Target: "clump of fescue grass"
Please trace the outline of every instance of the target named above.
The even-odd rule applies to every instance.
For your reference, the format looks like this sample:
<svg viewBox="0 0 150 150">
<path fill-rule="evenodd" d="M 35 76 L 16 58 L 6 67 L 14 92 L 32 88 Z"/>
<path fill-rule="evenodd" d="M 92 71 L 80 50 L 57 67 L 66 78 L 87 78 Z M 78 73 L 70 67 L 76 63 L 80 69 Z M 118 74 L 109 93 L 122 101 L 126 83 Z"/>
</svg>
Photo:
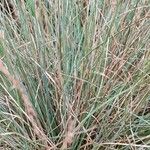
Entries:
<svg viewBox="0 0 150 150">
<path fill-rule="evenodd" d="M 12 0 L 6 5 L 0 4 L 2 10 L 0 22 L 1 26 L 0 47 L 0 147 L 4 148 L 29 150 L 34 149 L 71 149 L 75 150 L 80 149 L 100 149 L 104 150 L 117 149 L 125 150 L 134 149 L 150 149 L 150 92 L 150 10 L 150 0 L 138 0 L 128 1 L 120 0 L 116 2 L 109 0 L 97 0 L 93 1 L 89 0 L 78 1 L 78 0 L 35 1 L 30 0 L 20 1 Z"/>
</svg>

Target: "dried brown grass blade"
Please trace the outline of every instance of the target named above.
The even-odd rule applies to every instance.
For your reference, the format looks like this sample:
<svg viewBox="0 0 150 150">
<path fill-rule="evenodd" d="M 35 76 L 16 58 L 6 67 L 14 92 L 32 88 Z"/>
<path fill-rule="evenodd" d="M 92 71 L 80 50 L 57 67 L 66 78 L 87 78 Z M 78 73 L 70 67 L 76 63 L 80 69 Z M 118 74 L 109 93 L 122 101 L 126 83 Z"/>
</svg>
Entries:
<svg viewBox="0 0 150 150">
<path fill-rule="evenodd" d="M 73 142 L 74 132 L 73 132 L 75 124 L 75 120 L 73 119 L 71 115 L 68 117 L 68 119 L 67 128 L 64 140 L 63 139 L 63 144 L 61 148 L 63 150 L 67 149 L 72 143 Z"/>
</svg>

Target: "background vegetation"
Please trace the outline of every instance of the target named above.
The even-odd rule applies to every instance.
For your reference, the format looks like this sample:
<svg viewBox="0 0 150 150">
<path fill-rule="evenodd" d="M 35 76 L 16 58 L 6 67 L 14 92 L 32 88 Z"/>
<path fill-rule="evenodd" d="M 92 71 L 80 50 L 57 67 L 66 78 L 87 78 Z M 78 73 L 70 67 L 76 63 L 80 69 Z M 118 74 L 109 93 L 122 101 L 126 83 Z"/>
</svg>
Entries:
<svg viewBox="0 0 150 150">
<path fill-rule="evenodd" d="M 0 0 L 0 6 L 1 10 L 0 17 L 0 147 L 4 149 L 21 150 L 48 150 L 52 149 L 91 150 L 146 150 L 150 149 L 150 0 L 119 0 L 115 1 L 107 0 L 51 0 L 47 1 L 41 0 L 19 0 L 4 1 Z"/>
</svg>

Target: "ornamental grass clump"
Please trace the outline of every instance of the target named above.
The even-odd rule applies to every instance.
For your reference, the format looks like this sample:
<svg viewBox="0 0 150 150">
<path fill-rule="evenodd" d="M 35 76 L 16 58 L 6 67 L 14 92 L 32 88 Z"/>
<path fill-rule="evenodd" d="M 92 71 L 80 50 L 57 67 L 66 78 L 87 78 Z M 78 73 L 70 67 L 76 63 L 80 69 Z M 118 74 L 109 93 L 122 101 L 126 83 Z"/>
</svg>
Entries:
<svg viewBox="0 0 150 150">
<path fill-rule="evenodd" d="M 63 150 L 67 149 L 76 150 L 106 150 L 115 149 L 126 150 L 133 149 L 138 150 L 142 149 L 146 150 L 150 149 L 150 49 L 150 0 L 136 0 L 128 1 L 120 0 L 116 1 L 108 0 L 85 0 L 81 1 L 75 0 L 58 0 L 54 1 L 42 0 L 23 0 L 19 1 L 15 0 L 4 0 L 0 2 L 0 107 L 0 149 L 31 150 Z"/>
</svg>

